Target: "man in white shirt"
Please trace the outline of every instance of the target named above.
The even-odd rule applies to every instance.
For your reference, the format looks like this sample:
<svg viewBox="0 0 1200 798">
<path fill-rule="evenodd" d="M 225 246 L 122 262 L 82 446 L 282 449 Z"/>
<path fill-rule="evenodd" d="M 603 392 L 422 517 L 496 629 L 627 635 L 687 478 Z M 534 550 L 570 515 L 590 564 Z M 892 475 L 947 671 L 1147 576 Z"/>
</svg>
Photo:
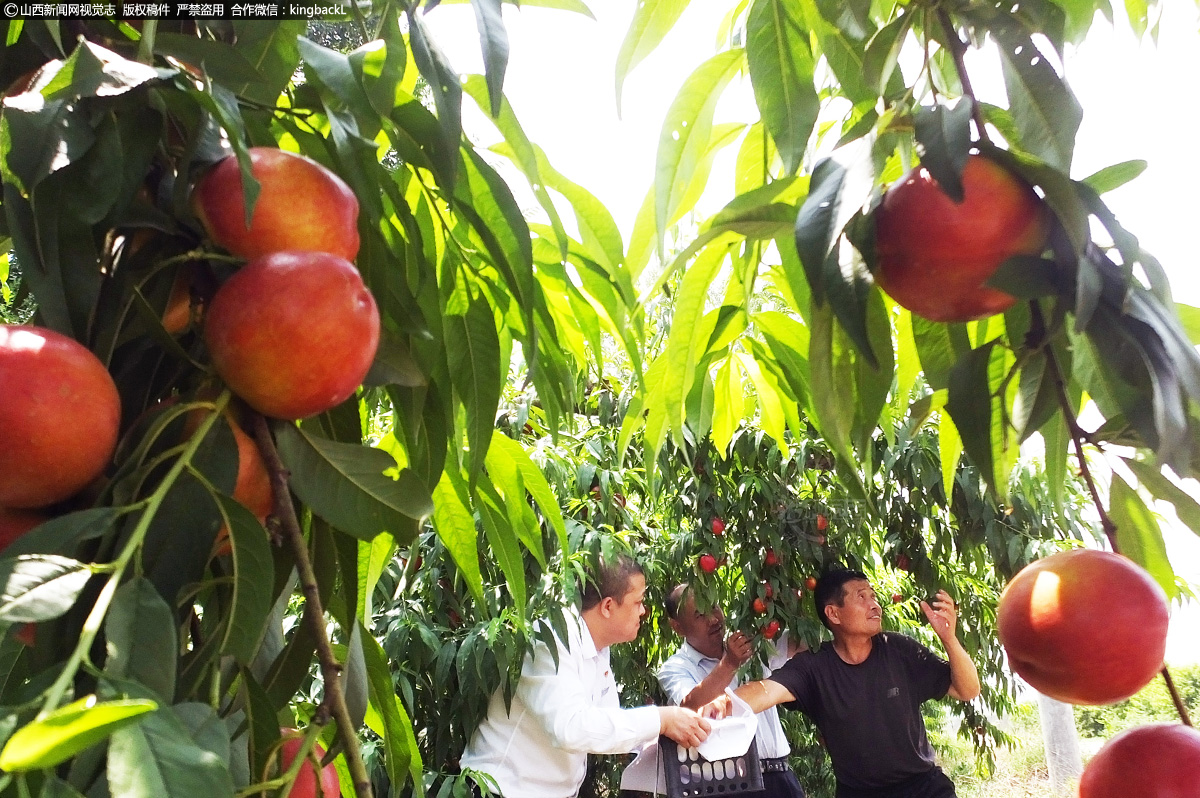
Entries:
<svg viewBox="0 0 1200 798">
<path fill-rule="evenodd" d="M 675 587 L 666 599 L 666 610 L 671 627 L 685 642 L 659 669 L 658 678 L 669 700 L 689 709 L 698 709 L 722 694 L 727 687 L 738 687 L 737 671 L 752 655 L 751 641 L 741 632 L 736 630 L 726 638 L 723 611 L 715 605 L 703 614 L 697 609 L 694 594 L 686 583 Z M 804 791 L 786 761 L 791 749 L 776 711 L 772 708 L 758 714 L 758 726 L 755 738 L 763 770 L 764 788 L 762 792 L 747 794 L 746 798 L 804 798 Z M 777 654 L 769 660 L 770 667 L 779 667 L 791 653 L 786 634 L 778 640 Z"/>
<path fill-rule="evenodd" d="M 683 746 L 695 747 L 706 738 L 710 725 L 693 710 L 676 707 L 621 708 L 609 656 L 609 645 L 635 640 L 644 613 L 645 576 L 634 560 L 620 554 L 613 562 L 602 564 L 595 579 L 584 586 L 581 613 L 568 613 L 568 640 L 558 640 L 558 669 L 548 648 L 540 641 L 526 658 L 510 710 L 506 710 L 501 689 L 491 697 L 486 718 L 473 735 L 460 761 L 462 766 L 490 775 L 505 798 L 569 798 L 577 793 L 585 777 L 587 753 L 626 753 L 664 734 Z"/>
</svg>

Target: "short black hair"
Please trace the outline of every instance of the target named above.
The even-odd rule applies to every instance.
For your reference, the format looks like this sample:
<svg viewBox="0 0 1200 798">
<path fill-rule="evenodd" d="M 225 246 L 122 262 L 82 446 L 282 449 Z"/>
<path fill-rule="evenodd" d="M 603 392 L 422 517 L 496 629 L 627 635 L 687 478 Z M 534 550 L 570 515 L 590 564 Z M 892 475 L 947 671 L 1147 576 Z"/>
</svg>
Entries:
<svg viewBox="0 0 1200 798">
<path fill-rule="evenodd" d="M 665 600 L 665 608 L 668 619 L 677 620 L 680 607 L 684 604 L 685 598 L 690 590 L 690 586 L 687 582 L 676 585 L 667 596 Z"/>
<path fill-rule="evenodd" d="M 870 581 L 863 571 L 845 568 L 836 568 L 825 573 L 819 578 L 813 596 L 818 618 L 823 625 L 832 631 L 832 627 L 824 611 L 825 607 L 831 603 L 841 607 L 845 598 L 844 585 L 851 581 L 861 580 Z"/>
<path fill-rule="evenodd" d="M 645 575 L 642 567 L 630 556 L 622 553 L 614 556 L 611 560 L 605 561 L 601 558 L 595 566 L 595 572 L 581 585 L 582 607 L 585 611 L 599 604 L 603 598 L 614 597 L 620 604 L 630 589 L 631 578 L 636 575 Z"/>
</svg>

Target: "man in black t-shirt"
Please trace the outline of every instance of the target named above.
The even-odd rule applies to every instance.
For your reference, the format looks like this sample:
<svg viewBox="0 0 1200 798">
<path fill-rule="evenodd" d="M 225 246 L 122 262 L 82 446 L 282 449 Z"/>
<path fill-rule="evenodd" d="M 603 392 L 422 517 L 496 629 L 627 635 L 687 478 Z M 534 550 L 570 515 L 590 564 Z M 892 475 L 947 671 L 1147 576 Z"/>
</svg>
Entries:
<svg viewBox="0 0 1200 798">
<path fill-rule="evenodd" d="M 932 603 L 920 602 L 923 610 L 945 648 L 948 662 L 906 635 L 882 631 L 882 611 L 867 577 L 859 571 L 839 569 L 822 576 L 813 595 L 820 620 L 833 632 L 833 639 L 814 651 L 800 652 L 765 680 L 744 685 L 735 692 L 757 712 L 779 704 L 802 711 L 813 720 L 824 739 L 837 780 L 837 798 L 954 798 L 954 785 L 936 765 L 920 711 L 920 703 L 948 695 L 959 700 L 969 701 L 980 693 L 977 669 L 955 634 L 957 616 L 955 604 L 945 591 L 939 591 Z M 723 706 L 720 698 L 709 706 L 718 715 Z"/>
</svg>

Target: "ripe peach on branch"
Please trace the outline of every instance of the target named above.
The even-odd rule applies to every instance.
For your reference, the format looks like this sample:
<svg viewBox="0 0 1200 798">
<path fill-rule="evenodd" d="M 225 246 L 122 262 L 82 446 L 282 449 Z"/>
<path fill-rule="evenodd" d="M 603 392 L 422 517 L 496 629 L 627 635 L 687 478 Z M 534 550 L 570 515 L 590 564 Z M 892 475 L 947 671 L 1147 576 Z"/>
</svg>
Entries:
<svg viewBox="0 0 1200 798">
<path fill-rule="evenodd" d="M 945 322 L 965 322 L 1003 312 L 1014 304 L 1015 297 L 985 285 L 1003 262 L 1016 255 L 1039 255 L 1045 247 L 1049 230 L 1049 216 L 1040 198 L 1026 182 L 983 155 L 970 155 L 962 174 L 963 202 L 955 203 L 924 168 L 916 167 L 888 190 L 875 216 L 877 269 L 876 277 L 881 287 L 900 305 L 929 320 Z"/>
<path fill-rule="evenodd" d="M 122 407 L 117 389 L 106 367 L 91 351 L 73 339 L 52 330 L 36 326 L 0 325 L 0 427 L 4 439 L 0 451 L 0 506 L 11 508 L 39 508 L 67 499 L 101 475 L 115 449 Z"/>
<path fill-rule="evenodd" d="M 997 616 L 997 632 L 1013 670 L 1038 691 L 1058 700 L 1076 704 L 1108 704 L 1128 698 L 1148 683 L 1162 669 L 1169 618 L 1166 594 L 1145 570 L 1120 554 L 1092 549 L 1077 549 L 1052 555 L 1028 565 L 1011 580 L 1001 595 Z"/>
<path fill-rule="evenodd" d="M 251 172 L 261 187 L 247 227 L 241 173 L 237 158 L 231 155 L 219 162 L 198 181 L 192 195 L 193 209 L 215 243 L 236 255 L 249 259 L 279 251 L 295 250 L 328 252 L 351 261 L 356 257 L 360 244 L 357 227 L 358 201 L 348 185 L 330 170 L 305 156 L 269 147 L 254 147 L 249 150 Z"/>
<path fill-rule="evenodd" d="M 371 365 L 379 342 L 380 322 L 376 304 L 354 265 L 342 258 L 322 252 L 277 252 L 248 262 L 218 290 L 207 313 L 204 334 L 216 370 L 234 392 L 262 414 L 281 419 L 299 419 L 316 415 L 341 403 L 355 393 Z"/>
</svg>

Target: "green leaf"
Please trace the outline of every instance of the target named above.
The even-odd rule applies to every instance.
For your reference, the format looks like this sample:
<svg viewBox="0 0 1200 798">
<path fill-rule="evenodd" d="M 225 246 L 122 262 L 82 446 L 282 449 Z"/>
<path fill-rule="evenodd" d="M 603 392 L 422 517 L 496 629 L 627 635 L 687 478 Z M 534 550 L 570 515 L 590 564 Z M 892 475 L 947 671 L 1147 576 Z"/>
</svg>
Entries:
<svg viewBox="0 0 1200 798">
<path fill-rule="evenodd" d="M 362 725 L 368 707 L 369 695 L 368 675 L 366 670 L 363 637 L 361 630 L 361 623 L 353 623 L 341 668 L 340 680 L 352 728 L 357 729 Z"/>
<path fill-rule="evenodd" d="M 956 427 L 949 413 L 940 413 L 938 429 L 938 442 L 943 491 L 948 500 L 953 494 L 953 487 L 958 464 L 963 450 L 963 444 Z"/>
<path fill-rule="evenodd" d="M 534 302 L 533 297 L 535 291 L 532 264 L 532 247 L 530 233 L 519 206 L 504 180 L 483 159 L 473 148 L 464 148 L 462 152 L 466 181 L 461 181 L 456 196 L 459 210 L 466 216 L 523 309 L 528 313 Z"/>
<path fill-rule="evenodd" d="M 620 231 L 607 207 L 588 190 L 569 180 L 554 169 L 539 146 L 530 143 L 536 166 L 535 173 L 544 186 L 561 194 L 571 205 L 574 210 L 581 241 L 591 259 L 605 268 L 621 286 L 623 295 L 629 297 L 635 296 L 632 286 L 632 275 L 620 268 L 624 258 L 624 247 Z M 517 162 L 518 157 L 515 145 L 508 141 L 508 146 L 495 145 L 492 149 Z"/>
<path fill-rule="evenodd" d="M 810 337 L 809 329 L 785 314 L 771 311 L 754 314 L 754 325 L 761 332 L 800 406 L 808 414 L 812 406 L 811 376 L 808 358 Z"/>
<path fill-rule="evenodd" d="M 1179 520 L 1195 533 L 1200 536 L 1200 503 L 1168 478 L 1157 468 L 1146 462 L 1129 458 L 1122 458 L 1136 477 L 1141 486 L 1145 487 L 1155 498 L 1172 504 Z"/>
<path fill-rule="evenodd" d="M 421 75 L 425 78 L 432 92 L 445 149 L 450 152 L 457 151 L 462 135 L 461 112 L 461 90 L 456 73 L 444 54 L 430 37 L 422 17 L 415 11 L 415 4 L 407 8 L 410 42 L 415 62 Z M 456 181 L 456 175 L 452 171 L 445 176 L 448 185 L 444 188 L 453 188 Z M 450 160 L 446 165 L 453 171 L 454 162 Z"/>
<path fill-rule="evenodd" d="M 413 388 L 423 387 L 428 384 L 428 379 L 408 348 L 406 337 L 391 331 L 387 326 L 382 326 L 378 348 L 370 369 L 364 379 L 363 384 L 369 386 L 396 385 Z"/>
<path fill-rule="evenodd" d="M 262 525 L 247 508 L 222 493 L 218 498 L 230 537 L 233 571 L 232 593 L 227 613 L 228 622 L 223 632 L 221 653 L 233 656 L 239 663 L 246 664 L 252 661 L 263 637 L 265 625 L 273 600 L 274 564 L 268 537 Z"/>
<path fill-rule="evenodd" d="M 506 509 L 506 497 L 501 497 L 489 480 L 483 480 L 477 484 L 477 495 L 482 523 L 491 553 L 501 570 L 508 590 L 519 615 L 523 622 L 528 596 L 523 561 L 517 536 L 509 517 L 512 508 Z M 519 516 L 514 523 L 521 523 Z"/>
<path fill-rule="evenodd" d="M 46 68 L 49 74 L 57 64 L 61 63 L 61 68 L 54 72 L 52 78 L 42 86 L 40 93 L 49 101 L 116 96 L 126 93 L 149 81 L 172 75 L 173 71 L 162 72 L 149 65 L 126 59 L 114 52 L 84 39 L 65 62 L 53 62 Z M 45 74 L 38 79 L 45 80 Z"/>
<path fill-rule="evenodd" d="M 117 590 L 105 621 L 105 636 L 107 647 L 106 673 L 119 678 L 133 679 L 152 690 L 161 702 L 170 703 L 174 698 L 178 644 L 173 613 L 151 582 L 143 577 L 135 577 Z"/>
<path fill-rule="evenodd" d="M 949 396 L 946 406 L 958 430 L 967 454 L 978 468 L 990 490 L 998 496 L 1007 490 L 1009 474 L 1018 452 L 1018 447 L 1008 415 L 1016 388 L 1015 380 L 1006 380 L 1015 360 L 1010 351 L 992 341 L 965 354 L 949 373 Z M 1003 395 L 998 394 L 1005 384 L 1008 388 Z"/>
<path fill-rule="evenodd" d="M 542 540 L 542 531 L 528 503 L 523 475 L 513 457 L 513 452 L 500 439 L 511 440 L 497 429 L 493 431 L 493 441 L 502 448 L 493 453 L 490 447 L 486 465 L 490 483 L 481 487 L 481 500 L 489 499 L 493 505 L 492 511 L 502 514 L 497 525 L 509 527 L 507 533 L 524 544 L 544 569 L 547 561 Z M 524 576 L 522 564 L 518 579 L 524 595 Z M 510 561 L 509 565 L 521 563 L 519 548 L 515 560 Z M 523 600 L 518 605 L 518 610 L 523 612 Z M 488 519 L 481 513 L 485 526 Z"/>
<path fill-rule="evenodd" d="M 1176 302 L 1175 308 L 1183 329 L 1190 341 L 1195 345 L 1200 345 L 1200 308 Z"/>
<path fill-rule="evenodd" d="M 654 50 L 674 25 L 683 11 L 689 4 L 690 0 L 643 0 L 637 4 L 633 18 L 623 40 L 617 57 L 615 85 L 617 110 L 620 114 L 623 84 L 626 77 L 637 65 Z"/>
<path fill-rule="evenodd" d="M 847 342 L 838 333 L 831 310 L 827 306 L 813 308 L 810 328 L 809 363 L 811 374 L 813 421 L 838 461 L 845 476 L 859 473 L 851 445 L 851 432 L 856 404 L 852 372 L 853 365 L 847 354 Z M 865 498 L 861 477 L 855 478 L 851 476 L 848 485 L 854 492 Z"/>
<path fill-rule="evenodd" d="M 760 413 L 758 421 L 765 433 L 774 439 L 781 453 L 787 454 L 786 424 L 783 403 L 789 399 L 781 393 L 777 384 L 751 355 L 744 353 L 736 353 L 740 367 L 750 378 L 754 386 Z"/>
<path fill-rule="evenodd" d="M 1125 185 L 1140 176 L 1148 166 L 1148 162 L 1143 160 L 1130 160 L 1103 168 L 1083 179 L 1083 183 L 1087 184 L 1098 194 L 1103 194 Z"/>
<path fill-rule="evenodd" d="M 235 90 L 242 86 L 262 83 L 264 79 L 255 67 L 238 48 L 217 40 L 161 31 L 155 33 L 154 50 L 159 55 L 174 57 L 195 67 L 199 67 L 215 81 Z"/>
<path fill-rule="evenodd" d="M 1147 570 L 1163 589 L 1169 600 L 1174 600 L 1178 594 L 1174 573 L 1168 557 L 1161 530 L 1155 517 L 1138 494 L 1119 474 L 1113 473 L 1110 488 L 1109 516 L 1116 526 L 1116 544 L 1120 552 Z"/>
<path fill-rule="evenodd" d="M 820 109 L 820 103 L 814 83 L 815 60 L 809 44 L 809 33 L 792 5 L 781 0 L 757 0 L 751 7 L 746 24 L 746 54 L 755 98 L 763 120 L 783 159 L 785 174 L 790 176 L 796 172 L 803 157 Z"/>
<path fill-rule="evenodd" d="M 226 759 L 198 744 L 194 730 L 185 725 L 173 707 L 166 707 L 143 719 L 141 723 L 119 729 L 109 743 L 107 775 L 112 794 L 128 798 L 163 798 L 167 796 L 210 796 L 214 798 L 232 798 L 234 790 Z"/>
<path fill-rule="evenodd" d="M 970 123 L 972 117 L 973 103 L 970 97 L 962 97 L 952 109 L 942 105 L 931 107 L 921 106 L 916 113 L 914 123 L 917 141 L 923 147 L 921 162 L 945 194 L 957 203 L 961 203 L 964 195 L 961 177 L 972 144 Z"/>
<path fill-rule="evenodd" d="M 449 463 L 433 493 L 434 509 L 432 519 L 435 530 L 454 560 L 468 587 L 477 602 L 483 604 L 482 577 L 480 570 L 475 518 L 470 508 L 467 486 L 453 464 Z"/>
<path fill-rule="evenodd" d="M 291 487 L 298 497 L 316 513 L 338 529 L 361 539 L 368 540 L 386 530 L 403 545 L 410 542 L 416 531 L 414 522 L 425 519 L 433 510 L 432 500 L 426 488 L 410 469 L 402 469 L 395 480 L 383 472 L 396 469 L 396 462 L 390 455 L 380 450 L 355 444 L 339 443 L 312 435 L 290 423 L 281 422 L 273 424 L 281 458 L 291 474 Z"/>
<path fill-rule="evenodd" d="M 714 385 L 714 407 L 711 437 L 714 447 L 720 456 L 725 457 L 730 442 L 742 419 L 744 407 L 744 392 L 740 376 L 734 369 L 736 358 L 731 356 L 726 359 L 718 370 Z"/>
<path fill-rule="evenodd" d="M 382 648 L 366 628 L 362 627 L 359 632 L 363 641 L 363 650 L 366 666 L 370 705 L 382 719 L 384 727 L 383 734 L 384 762 L 392 789 L 401 790 L 408 779 L 412 780 L 414 793 L 418 796 L 424 795 L 422 780 L 423 766 L 411 721 L 396 693 L 387 656 Z"/>
<path fill-rule="evenodd" d="M 78 543 L 100 537 L 112 528 L 122 513 L 121 508 L 107 507 L 97 507 L 65 514 L 52 518 L 12 541 L 2 551 L 6 558 L 26 554 L 73 554 Z"/>
<path fill-rule="evenodd" d="M 908 31 L 912 24 L 915 15 L 901 12 L 890 22 L 872 35 L 866 47 L 863 59 L 863 78 L 869 88 L 880 96 L 884 96 L 894 75 L 900 53 L 905 43 Z"/>
<path fill-rule="evenodd" d="M 506 98 L 501 95 L 495 102 L 497 107 L 491 111 L 494 123 L 503 136 L 507 147 L 505 152 L 521 170 L 527 179 L 540 206 L 546 212 L 560 249 L 560 258 L 566 258 L 568 239 L 557 210 L 546 189 L 546 183 L 540 174 L 543 164 L 548 167 L 544 154 L 530 142 Z M 488 109 L 488 93 L 492 90 L 479 75 L 470 75 L 462 84 L 464 90 L 484 110 Z"/>
<path fill-rule="evenodd" d="M 488 304 L 481 300 L 472 301 L 465 315 L 445 316 L 444 323 L 446 357 L 452 383 L 466 410 L 467 422 L 467 436 L 470 448 L 470 472 L 472 483 L 482 468 L 492 437 L 503 381 L 500 359 L 500 344 L 492 311 Z"/>
<path fill-rule="evenodd" d="M 832 156 L 823 159 L 815 166 L 811 177 L 808 194 L 798 214 L 795 224 L 795 243 L 815 301 L 819 304 L 826 302 L 828 290 L 825 284 L 827 271 L 826 264 L 848 222 L 858 213 L 870 193 L 873 183 L 873 170 L 868 151 L 860 141 L 840 149 Z M 844 307 L 842 311 L 852 311 L 852 307 Z"/>
<path fill-rule="evenodd" d="M 305 70 L 304 74 L 308 83 L 321 87 L 337 101 L 324 100 L 327 108 L 338 111 L 349 110 L 364 128 L 367 121 L 375 121 L 377 114 L 353 68 L 349 57 L 337 51 L 319 45 L 302 36 L 296 41 Z M 378 125 L 372 125 L 376 130 Z"/>
<path fill-rule="evenodd" d="M 669 221 L 686 196 L 696 170 L 709 149 L 713 115 L 718 100 L 731 79 L 743 67 L 745 55 L 741 49 L 718 53 L 694 70 L 679 91 L 668 111 L 661 130 L 656 156 L 655 179 L 655 219 L 658 244 L 660 251 Z"/>
<path fill-rule="evenodd" d="M 10 772 L 17 772 L 54 767 L 90 747 L 106 739 L 115 732 L 131 724 L 139 723 L 142 716 L 157 709 L 157 704 L 149 700 L 121 700 L 98 702 L 95 696 L 88 696 L 57 709 L 17 730 L 9 739 L 0 754 L 0 769 Z"/>
<path fill-rule="evenodd" d="M 396 541 L 389 535 L 380 535 L 370 542 L 357 540 L 358 561 L 356 571 L 358 585 L 359 607 L 357 618 L 369 618 L 373 617 L 372 594 L 383 572 L 391 561 L 398 547 Z"/>
<path fill-rule="evenodd" d="M 44 783 L 38 798 L 82 798 L 84 797 L 66 782 L 51 773 Z"/>
<path fill-rule="evenodd" d="M 1069 291 L 1057 282 L 1057 268 L 1053 261 L 1034 256 L 1018 255 L 1006 259 L 988 279 L 985 284 L 989 287 L 1003 291 L 1021 300 L 1034 299 L 1046 296 L 1068 295 Z"/>
<path fill-rule="evenodd" d="M 509 55 L 509 42 L 502 15 L 501 0 L 470 0 L 475 12 L 482 50 L 488 91 L 491 101 L 490 110 L 493 117 L 499 116 L 501 110 L 503 83 Z"/>
<path fill-rule="evenodd" d="M 41 621 L 59 617 L 72 606 L 93 572 L 88 565 L 69 558 L 52 555 L 21 555 L 0 560 L 0 622 L 12 623 Z"/>
<path fill-rule="evenodd" d="M 490 452 L 502 453 L 511 460 L 519 472 L 525 488 L 531 495 L 557 535 L 560 543 L 560 551 L 565 552 L 569 551 L 566 529 L 559 501 L 542 471 L 533 462 L 521 444 L 497 432 L 494 436 Z"/>
<path fill-rule="evenodd" d="M 1068 475 L 1068 465 L 1070 436 L 1065 417 L 1061 413 L 1050 418 L 1040 431 L 1044 439 L 1046 483 L 1050 488 L 1050 492 L 1054 507 L 1061 512 L 1064 505 Z"/>
<path fill-rule="evenodd" d="M 1010 18 L 999 23 L 989 31 L 999 46 L 1005 85 L 1008 93 L 1012 117 L 1021 135 L 1020 148 L 1041 158 L 1046 164 L 1069 173 L 1076 136 L 1083 115 L 1082 109 L 1070 88 L 1058 75 L 1049 61 L 1038 49 L 1029 31 L 1018 21 Z"/>
<path fill-rule="evenodd" d="M 961 355 L 970 349 L 963 326 L 942 324 L 927 320 L 915 314 L 910 314 L 910 320 L 917 351 L 925 378 L 934 391 L 948 388 L 949 372 Z"/>
<path fill-rule="evenodd" d="M 256 21 L 233 21 L 235 47 L 261 78 L 256 82 L 243 84 L 236 92 L 239 96 L 275 108 L 276 101 L 294 74 L 299 62 L 297 40 L 307 29 L 307 20 L 278 20 L 269 25 L 263 25 Z"/>
<path fill-rule="evenodd" d="M 712 329 L 711 321 L 705 325 L 705 304 L 711 283 L 726 260 L 734 236 L 726 234 L 713 242 L 702 252 L 684 273 L 676 295 L 665 356 L 667 361 L 662 388 L 671 429 L 681 432 L 685 421 L 684 404 L 696 377 L 697 363 L 707 347 L 708 336 Z"/>
</svg>

